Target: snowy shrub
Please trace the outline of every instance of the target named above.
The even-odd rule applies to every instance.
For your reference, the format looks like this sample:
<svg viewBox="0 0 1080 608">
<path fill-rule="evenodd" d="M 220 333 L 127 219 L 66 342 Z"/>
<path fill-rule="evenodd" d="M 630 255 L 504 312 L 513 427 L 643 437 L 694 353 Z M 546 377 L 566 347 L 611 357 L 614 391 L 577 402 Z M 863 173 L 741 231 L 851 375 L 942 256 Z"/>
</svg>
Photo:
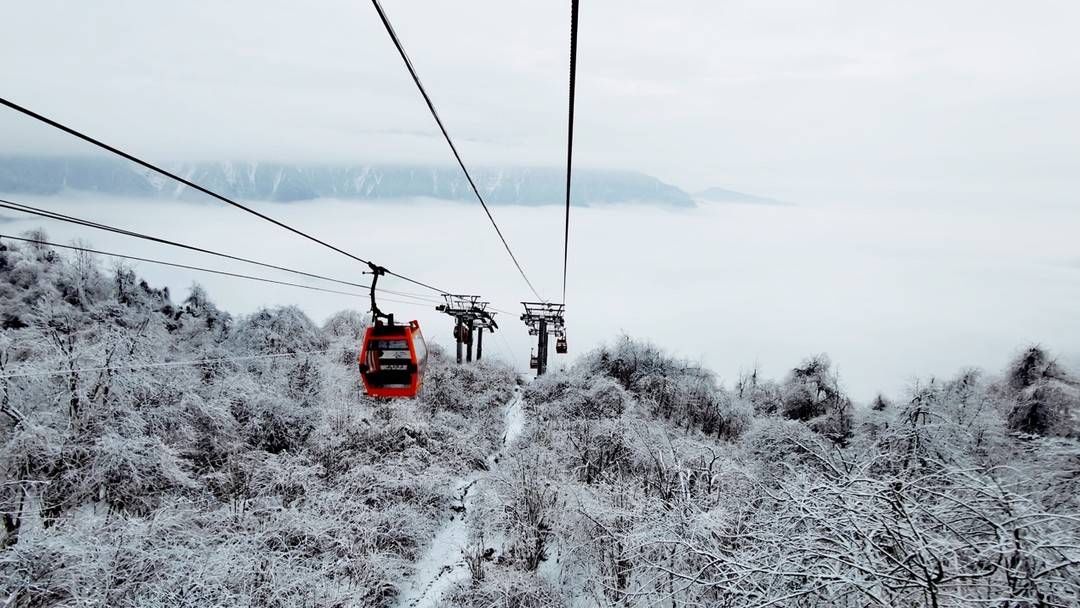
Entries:
<svg viewBox="0 0 1080 608">
<path fill-rule="evenodd" d="M 321 402 L 322 378 L 321 368 L 324 360 L 307 356 L 287 363 L 285 371 L 286 393 L 289 398 L 302 406 L 308 407 Z"/>
<path fill-rule="evenodd" d="M 1015 430 L 1024 433 L 1053 436 L 1075 436 L 1078 432 L 1076 416 L 1080 415 L 1080 390 L 1066 386 L 1048 383 L 1026 388 L 1017 395 L 1016 404 L 1008 416 L 1009 427 Z"/>
<path fill-rule="evenodd" d="M 585 419 L 573 421 L 566 430 L 567 449 L 562 454 L 571 461 L 566 465 L 583 483 L 590 484 L 612 476 L 619 477 L 629 462 L 630 451 L 628 435 L 625 421 L 614 419 L 597 421 Z"/>
<path fill-rule="evenodd" d="M 254 495 L 275 497 L 281 501 L 283 507 L 288 508 L 309 494 L 318 491 L 324 473 L 321 467 L 312 461 L 305 455 L 294 455 L 287 453 L 271 454 L 257 462 L 248 481 Z"/>
<path fill-rule="evenodd" d="M 240 349 L 255 353 L 308 352 L 326 349 L 326 341 L 317 328 L 300 309 L 292 306 L 264 309 L 240 320 L 232 334 L 231 340 Z"/>
<path fill-rule="evenodd" d="M 504 504 L 497 526 L 500 532 L 508 538 L 507 561 L 526 571 L 536 571 L 549 556 L 550 545 L 560 512 L 562 499 L 558 482 L 547 474 L 551 463 L 542 461 L 540 454 L 525 452 L 507 462 L 504 467 L 505 474 L 496 478 L 495 484 Z"/>
<path fill-rule="evenodd" d="M 88 454 L 89 460 L 86 476 L 83 482 L 85 489 L 84 496 L 94 497 L 107 503 L 111 508 L 145 515 L 157 507 L 161 494 L 193 487 L 193 483 L 183 468 L 182 463 L 172 450 L 155 438 L 143 437 L 132 439 L 110 432 L 96 439 Z"/>
<path fill-rule="evenodd" d="M 351 310 L 337 312 L 329 318 L 323 325 L 320 331 L 328 343 L 329 348 L 336 350 L 339 364 L 356 368 L 359 352 L 367 325 L 367 321 L 361 313 Z"/>
<path fill-rule="evenodd" d="M 682 367 L 686 367 L 686 364 L 670 358 L 654 345 L 634 340 L 627 336 L 623 336 L 612 345 L 602 347 L 584 357 L 581 364 L 593 374 L 604 374 L 618 381 L 627 389 L 632 389 L 644 378 L 650 376 L 666 377 L 673 376 Z"/>
<path fill-rule="evenodd" d="M 321 331 L 327 339 L 346 342 L 358 346 L 362 340 L 368 323 L 362 314 L 354 310 L 345 310 L 331 315 L 323 325 Z"/>
<path fill-rule="evenodd" d="M 842 445 L 851 438 L 852 412 L 853 407 L 851 401 L 841 390 L 837 376 L 831 372 L 831 362 L 827 356 L 819 355 L 804 361 L 800 367 L 793 368 L 781 387 L 781 414 L 786 418 L 807 422 L 809 426 L 824 436 Z"/>
<path fill-rule="evenodd" d="M 595 419 L 621 416 L 629 401 L 629 396 L 619 383 L 605 376 L 591 376 L 579 370 L 568 372 L 555 372 L 537 379 L 526 388 L 525 397 L 533 415 L 545 419 L 555 420 L 578 419 Z"/>
<path fill-rule="evenodd" d="M 1016 393 L 1048 380 L 1058 380 L 1068 382 L 1069 378 L 1061 367 L 1045 350 L 1038 346 L 1031 346 L 1021 352 L 1009 365 L 1006 372 L 1006 385 Z"/>
<path fill-rule="evenodd" d="M 617 383 L 610 379 L 604 378 L 596 378 L 584 393 L 579 411 L 566 413 L 579 418 L 616 418 L 621 416 L 629 401 L 629 397 L 624 389 Z"/>
<path fill-rule="evenodd" d="M 955 425 L 945 424 L 941 404 L 941 391 L 936 381 L 931 380 L 928 384 L 917 384 L 913 387 L 909 401 L 898 409 L 894 422 L 880 440 L 879 452 L 882 456 L 876 466 L 880 469 L 890 471 L 920 470 L 926 468 L 934 469 L 947 463 L 953 463 L 955 456 L 963 454 L 960 450 L 954 450 L 953 440 L 957 437 Z"/>
<path fill-rule="evenodd" d="M 889 409 L 893 406 L 892 401 L 879 392 L 872 401 L 871 404 L 871 410 L 878 412 L 883 412 Z"/>
<path fill-rule="evenodd" d="M 1039 346 L 1033 346 L 1026 349 L 1011 362 L 1005 374 L 1004 391 L 1013 403 L 1006 415 L 1011 430 L 1029 434 L 1055 436 L 1080 436 L 1080 381 L 1069 374 Z"/>
<path fill-rule="evenodd" d="M 284 451 L 296 452 L 300 449 L 313 429 L 315 424 L 310 410 L 281 399 L 268 397 L 260 400 L 255 404 L 250 417 L 243 430 L 246 440 L 253 446 L 275 454 Z"/>
<path fill-rule="evenodd" d="M 237 423 L 227 404 L 216 398 L 207 400 L 193 394 L 188 394 L 182 398 L 180 406 L 186 429 L 186 437 L 180 454 L 190 462 L 196 471 L 214 470 L 223 465 L 229 455 L 240 449 L 240 436 Z"/>
<path fill-rule="evenodd" d="M 831 450 L 822 442 L 822 438 L 800 422 L 776 419 L 762 419 L 755 422 L 742 440 L 742 444 L 756 462 L 776 477 L 783 476 L 789 469 L 811 468 L 823 473 L 833 468 L 827 456 Z"/>
<path fill-rule="evenodd" d="M 463 408 L 468 407 L 470 397 L 462 384 L 455 381 L 454 372 L 449 366 L 434 366 L 426 373 L 421 398 L 429 407 L 432 413 L 439 411 L 459 411 Z"/>
<path fill-rule="evenodd" d="M 924 470 L 950 466 L 961 466 L 977 461 L 998 464 L 1007 452 L 1004 422 L 998 414 L 1001 408 L 996 402 L 996 398 L 977 371 L 962 371 L 954 380 L 942 382 L 933 379 L 924 383 L 918 383 L 912 388 L 907 402 L 894 408 L 895 412 L 871 410 L 877 423 L 873 448 L 881 456 L 875 467 L 885 470 Z"/>
<path fill-rule="evenodd" d="M 719 404 L 715 425 L 715 435 L 721 439 L 731 441 L 738 439 L 749 430 L 753 422 L 755 413 L 753 405 L 748 401 L 734 397 L 725 393 Z M 713 433 L 712 429 L 702 429 L 706 434 Z"/>
<path fill-rule="evenodd" d="M 653 345 L 639 342 L 623 337 L 612 347 L 604 347 L 585 356 L 572 373 L 550 380 L 539 378 L 525 394 L 530 402 L 561 403 L 588 408 L 598 391 L 603 390 L 617 403 L 618 412 L 613 408 L 602 415 L 616 416 L 626 408 L 628 400 L 611 386 L 603 386 L 607 379 L 615 380 L 649 408 L 653 416 L 665 419 L 688 430 L 693 429 L 725 439 L 738 438 L 748 427 L 754 412 L 747 408 L 748 398 L 741 396 L 737 399 L 718 385 L 714 375 L 698 365 L 670 357 Z M 574 407 L 564 409 L 569 415 L 576 415 Z"/>
<path fill-rule="evenodd" d="M 687 430 L 696 429 L 707 435 L 713 435 L 725 439 L 734 439 L 739 437 L 748 427 L 753 414 L 752 408 L 748 408 L 746 402 L 733 398 L 731 394 L 717 386 L 711 375 L 696 375 L 684 376 L 674 383 L 665 383 L 667 388 L 661 402 L 667 404 L 663 411 L 664 417 L 682 426 Z"/>
<path fill-rule="evenodd" d="M 169 324 L 177 339 L 185 348 L 202 353 L 205 358 L 227 357 L 229 353 L 220 348 L 229 337 L 234 327 L 234 320 L 231 315 L 217 308 L 203 288 L 197 284 L 192 286 L 190 296 L 173 312 L 172 320 Z M 130 304 L 136 304 L 141 308 L 147 308 L 149 303 L 145 293 L 140 297 L 134 293 L 126 298 Z"/>
<path fill-rule="evenodd" d="M 748 401 L 753 407 L 756 414 L 764 416 L 778 415 L 783 405 L 783 394 L 780 385 L 773 381 L 761 378 L 758 369 L 754 368 L 751 372 L 741 373 L 734 387 L 734 393 L 737 398 Z"/>
<path fill-rule="evenodd" d="M 508 570 L 498 572 L 498 576 L 492 576 L 475 585 L 460 585 L 450 590 L 445 598 L 438 605 L 442 608 L 560 608 L 568 605 L 555 587 L 536 575 Z"/>
<path fill-rule="evenodd" d="M 430 358 L 420 399 L 429 408 L 431 413 L 442 411 L 461 413 L 475 412 L 505 403 L 511 394 L 515 375 L 513 370 L 501 364 L 484 362 L 466 366 L 459 366 L 449 363 L 441 356 L 435 356 Z"/>
<path fill-rule="evenodd" d="M 0 453 L 8 480 L 28 480 L 46 477 L 52 472 L 63 468 L 65 435 L 57 415 L 36 414 L 31 417 L 23 420 L 6 433 L 5 442 Z"/>
<path fill-rule="evenodd" d="M 587 381 L 582 375 L 556 371 L 536 378 L 525 386 L 524 393 L 527 403 L 532 404 L 546 404 L 558 401 L 564 398 L 570 389 L 577 390 Z M 538 410 L 534 413 L 541 414 Z"/>
</svg>

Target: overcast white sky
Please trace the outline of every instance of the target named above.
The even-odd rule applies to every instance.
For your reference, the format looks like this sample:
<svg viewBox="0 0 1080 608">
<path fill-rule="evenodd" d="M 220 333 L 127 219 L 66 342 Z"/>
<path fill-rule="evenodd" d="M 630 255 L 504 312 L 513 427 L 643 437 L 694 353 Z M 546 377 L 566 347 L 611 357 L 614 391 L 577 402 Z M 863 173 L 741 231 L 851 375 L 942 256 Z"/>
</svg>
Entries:
<svg viewBox="0 0 1080 608">
<path fill-rule="evenodd" d="M 861 0 L 691 1 L 584 0 L 581 12 L 577 153 L 582 165 L 641 170 L 691 190 L 718 185 L 805 203 L 1075 205 L 1080 171 L 1080 46 L 1075 39 L 1080 3 L 1069 0 L 998 1 L 974 0 L 883 2 Z M 315 2 L 98 0 L 94 2 L 0 0 L 0 94 L 155 159 L 239 159 L 380 162 L 394 161 L 449 162 L 447 151 L 369 2 L 361 0 Z M 568 2 L 511 0 L 440 2 L 385 0 L 386 8 L 468 163 L 559 166 L 563 161 L 567 75 Z M 6 112 L 0 115 L 0 153 L 81 151 L 62 137 Z"/>
</svg>

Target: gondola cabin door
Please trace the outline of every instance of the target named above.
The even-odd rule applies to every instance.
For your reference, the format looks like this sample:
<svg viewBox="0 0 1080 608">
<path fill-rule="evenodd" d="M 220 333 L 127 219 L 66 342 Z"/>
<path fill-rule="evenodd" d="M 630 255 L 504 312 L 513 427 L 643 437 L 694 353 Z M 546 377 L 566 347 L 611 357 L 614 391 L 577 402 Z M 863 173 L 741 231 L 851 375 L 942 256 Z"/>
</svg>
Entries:
<svg viewBox="0 0 1080 608">
<path fill-rule="evenodd" d="M 365 390 L 369 396 L 386 398 L 415 397 L 421 388 L 423 373 L 427 358 L 427 348 L 417 321 L 411 321 L 408 325 L 380 324 L 369 326 L 366 331 L 359 356 L 360 371 Z"/>
</svg>

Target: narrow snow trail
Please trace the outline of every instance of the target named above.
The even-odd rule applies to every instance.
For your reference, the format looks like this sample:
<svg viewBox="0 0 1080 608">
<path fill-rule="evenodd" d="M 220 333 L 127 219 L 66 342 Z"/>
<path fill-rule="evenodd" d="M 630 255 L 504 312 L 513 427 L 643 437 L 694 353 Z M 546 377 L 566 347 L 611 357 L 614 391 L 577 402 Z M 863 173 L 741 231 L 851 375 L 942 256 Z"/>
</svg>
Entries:
<svg viewBox="0 0 1080 608">
<path fill-rule="evenodd" d="M 462 558 L 460 549 L 468 542 L 468 529 L 466 515 L 474 502 L 477 483 L 486 471 L 474 471 L 458 480 L 452 495 L 452 504 L 461 505 L 465 510 L 453 514 L 452 519 L 439 528 L 423 557 L 417 562 L 414 574 L 404 581 L 396 604 L 397 608 L 432 608 L 437 605 L 442 596 L 452 585 L 468 576 L 468 569 Z M 503 409 L 504 423 L 504 433 L 502 447 L 488 456 L 488 464 L 491 468 L 503 452 L 523 431 L 525 420 L 521 399 L 521 392 L 519 387 L 512 398 Z"/>
</svg>

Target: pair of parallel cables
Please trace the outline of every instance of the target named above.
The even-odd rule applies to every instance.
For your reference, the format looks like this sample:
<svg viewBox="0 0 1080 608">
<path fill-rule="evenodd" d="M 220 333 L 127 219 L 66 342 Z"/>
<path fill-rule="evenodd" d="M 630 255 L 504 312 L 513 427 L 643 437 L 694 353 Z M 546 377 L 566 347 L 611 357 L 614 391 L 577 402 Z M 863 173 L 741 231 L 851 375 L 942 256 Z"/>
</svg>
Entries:
<svg viewBox="0 0 1080 608">
<path fill-rule="evenodd" d="M 323 240 L 196 183 L 177 174 L 9 100 L 0 97 L 0 104 L 220 201 L 370 267 L 373 263 Z M 378 14 L 473 191 L 517 270 L 535 296 L 543 300 L 519 263 L 470 174 L 382 7 L 377 0 L 372 0 Z M 362 288 L 369 286 L 261 262 L 111 226 L 31 207 L 10 201 L 0 200 L 0 207 L 152 241 L 326 281 Z M 568 252 L 575 87 L 578 0 L 571 0 L 571 17 L 570 83 L 564 239 L 563 300 L 565 305 Z M 89 249 L 72 245 L 59 245 L 38 240 L 4 236 L 9 239 L 26 241 L 94 253 L 240 278 L 333 293 L 358 296 L 362 294 L 340 291 L 237 273 Z M 387 274 L 439 293 L 453 293 L 405 275 L 388 270 Z M 425 297 L 412 294 L 382 290 L 389 293 L 420 299 Z"/>
</svg>

